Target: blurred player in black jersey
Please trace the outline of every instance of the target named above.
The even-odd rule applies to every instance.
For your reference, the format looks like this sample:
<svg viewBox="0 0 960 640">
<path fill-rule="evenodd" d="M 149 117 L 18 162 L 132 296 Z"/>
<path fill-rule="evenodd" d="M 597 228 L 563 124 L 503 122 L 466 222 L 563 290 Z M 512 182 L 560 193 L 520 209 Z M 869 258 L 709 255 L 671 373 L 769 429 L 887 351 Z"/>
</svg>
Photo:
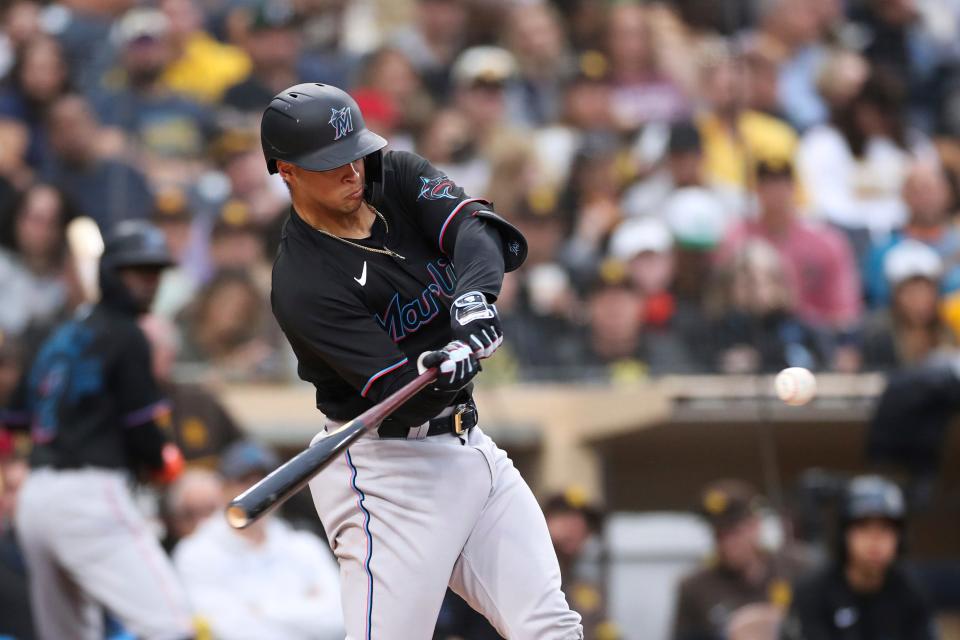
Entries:
<svg viewBox="0 0 960 640">
<path fill-rule="evenodd" d="M 135 321 L 151 305 L 162 269 L 172 263 L 161 231 L 144 222 L 119 223 L 106 243 L 100 266 L 100 303 L 80 308 L 74 318 L 57 328 L 41 347 L 3 419 L 7 427 L 28 429 L 33 443 L 30 459 L 31 473 L 21 489 L 16 510 L 16 529 L 27 561 L 35 625 L 40 639 L 103 639 L 103 608 L 139 639 L 178 640 L 193 637 L 191 617 L 185 593 L 151 529 L 136 508 L 127 483 L 136 476 L 167 483 L 179 472 L 183 462 L 175 446 L 165 441 L 161 429 L 170 413 L 153 380 L 148 342 Z"/>
</svg>

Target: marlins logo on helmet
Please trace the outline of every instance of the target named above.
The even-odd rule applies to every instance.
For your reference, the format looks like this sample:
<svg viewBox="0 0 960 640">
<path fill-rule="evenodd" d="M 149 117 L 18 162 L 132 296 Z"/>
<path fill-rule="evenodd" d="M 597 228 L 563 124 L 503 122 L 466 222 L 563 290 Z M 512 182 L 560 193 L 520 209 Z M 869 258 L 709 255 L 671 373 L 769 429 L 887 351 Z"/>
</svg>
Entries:
<svg viewBox="0 0 960 640">
<path fill-rule="evenodd" d="M 344 107 L 339 109 L 335 108 L 331 108 L 331 116 L 329 123 L 335 130 L 334 140 L 337 140 L 353 131 L 352 114 L 349 107 Z"/>
</svg>

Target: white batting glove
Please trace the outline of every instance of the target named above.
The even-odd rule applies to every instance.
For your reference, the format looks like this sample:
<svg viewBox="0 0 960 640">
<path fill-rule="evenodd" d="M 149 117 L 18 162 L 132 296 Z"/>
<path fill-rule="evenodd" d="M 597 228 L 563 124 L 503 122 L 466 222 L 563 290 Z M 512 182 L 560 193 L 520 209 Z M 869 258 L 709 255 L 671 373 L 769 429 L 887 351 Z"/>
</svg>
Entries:
<svg viewBox="0 0 960 640">
<path fill-rule="evenodd" d="M 468 383 L 479 371 L 480 367 L 473 352 L 468 345 L 460 341 L 453 341 L 440 350 L 423 352 L 418 358 L 417 363 L 418 371 L 422 373 L 430 368 L 438 367 L 438 373 L 434 388 L 446 391 L 455 391 L 460 389 Z"/>
<path fill-rule="evenodd" d="M 454 300 L 450 309 L 452 331 L 455 338 L 469 345 L 477 359 L 484 359 L 490 357 L 503 342 L 503 332 L 498 314 L 495 306 L 487 301 L 485 295 L 478 291 L 472 291 L 461 295 Z"/>
</svg>

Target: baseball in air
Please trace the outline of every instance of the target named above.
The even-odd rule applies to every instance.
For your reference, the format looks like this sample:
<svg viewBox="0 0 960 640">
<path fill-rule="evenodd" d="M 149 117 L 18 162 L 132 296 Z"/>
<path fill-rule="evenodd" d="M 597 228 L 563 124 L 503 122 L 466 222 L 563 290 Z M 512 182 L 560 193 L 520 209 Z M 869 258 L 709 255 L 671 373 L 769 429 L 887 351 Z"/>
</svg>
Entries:
<svg viewBox="0 0 960 640">
<path fill-rule="evenodd" d="M 806 368 L 800 367 L 790 367 L 779 372 L 775 378 L 774 385 L 777 396 L 785 403 L 789 405 L 798 406 L 808 403 L 814 396 L 816 392 L 816 380 L 814 374 Z"/>
</svg>

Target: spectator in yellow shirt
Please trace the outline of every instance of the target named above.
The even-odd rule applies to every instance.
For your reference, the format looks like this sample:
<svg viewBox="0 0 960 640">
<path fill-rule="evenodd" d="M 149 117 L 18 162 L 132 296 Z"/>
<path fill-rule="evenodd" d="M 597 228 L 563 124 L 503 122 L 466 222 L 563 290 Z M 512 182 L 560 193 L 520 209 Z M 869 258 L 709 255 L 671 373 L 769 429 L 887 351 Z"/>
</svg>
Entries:
<svg viewBox="0 0 960 640">
<path fill-rule="evenodd" d="M 163 81 L 171 90 L 188 95 L 198 101 L 208 103 L 218 102 L 225 90 L 246 77 L 251 68 L 250 59 L 242 49 L 218 41 L 203 30 L 203 17 L 198 8 L 191 0 L 162 0 L 161 8 L 170 23 L 169 36 L 180 56 L 164 70 Z"/>
<path fill-rule="evenodd" d="M 796 133 L 787 123 L 774 117 L 745 107 L 743 71 L 741 61 L 725 53 L 719 60 L 714 59 L 704 67 L 702 77 L 706 109 L 697 120 L 698 127 L 702 138 L 707 181 L 721 188 L 742 193 L 750 191 L 752 187 L 751 180 L 756 162 L 761 159 L 782 164 L 791 164 L 798 142 Z"/>
</svg>

